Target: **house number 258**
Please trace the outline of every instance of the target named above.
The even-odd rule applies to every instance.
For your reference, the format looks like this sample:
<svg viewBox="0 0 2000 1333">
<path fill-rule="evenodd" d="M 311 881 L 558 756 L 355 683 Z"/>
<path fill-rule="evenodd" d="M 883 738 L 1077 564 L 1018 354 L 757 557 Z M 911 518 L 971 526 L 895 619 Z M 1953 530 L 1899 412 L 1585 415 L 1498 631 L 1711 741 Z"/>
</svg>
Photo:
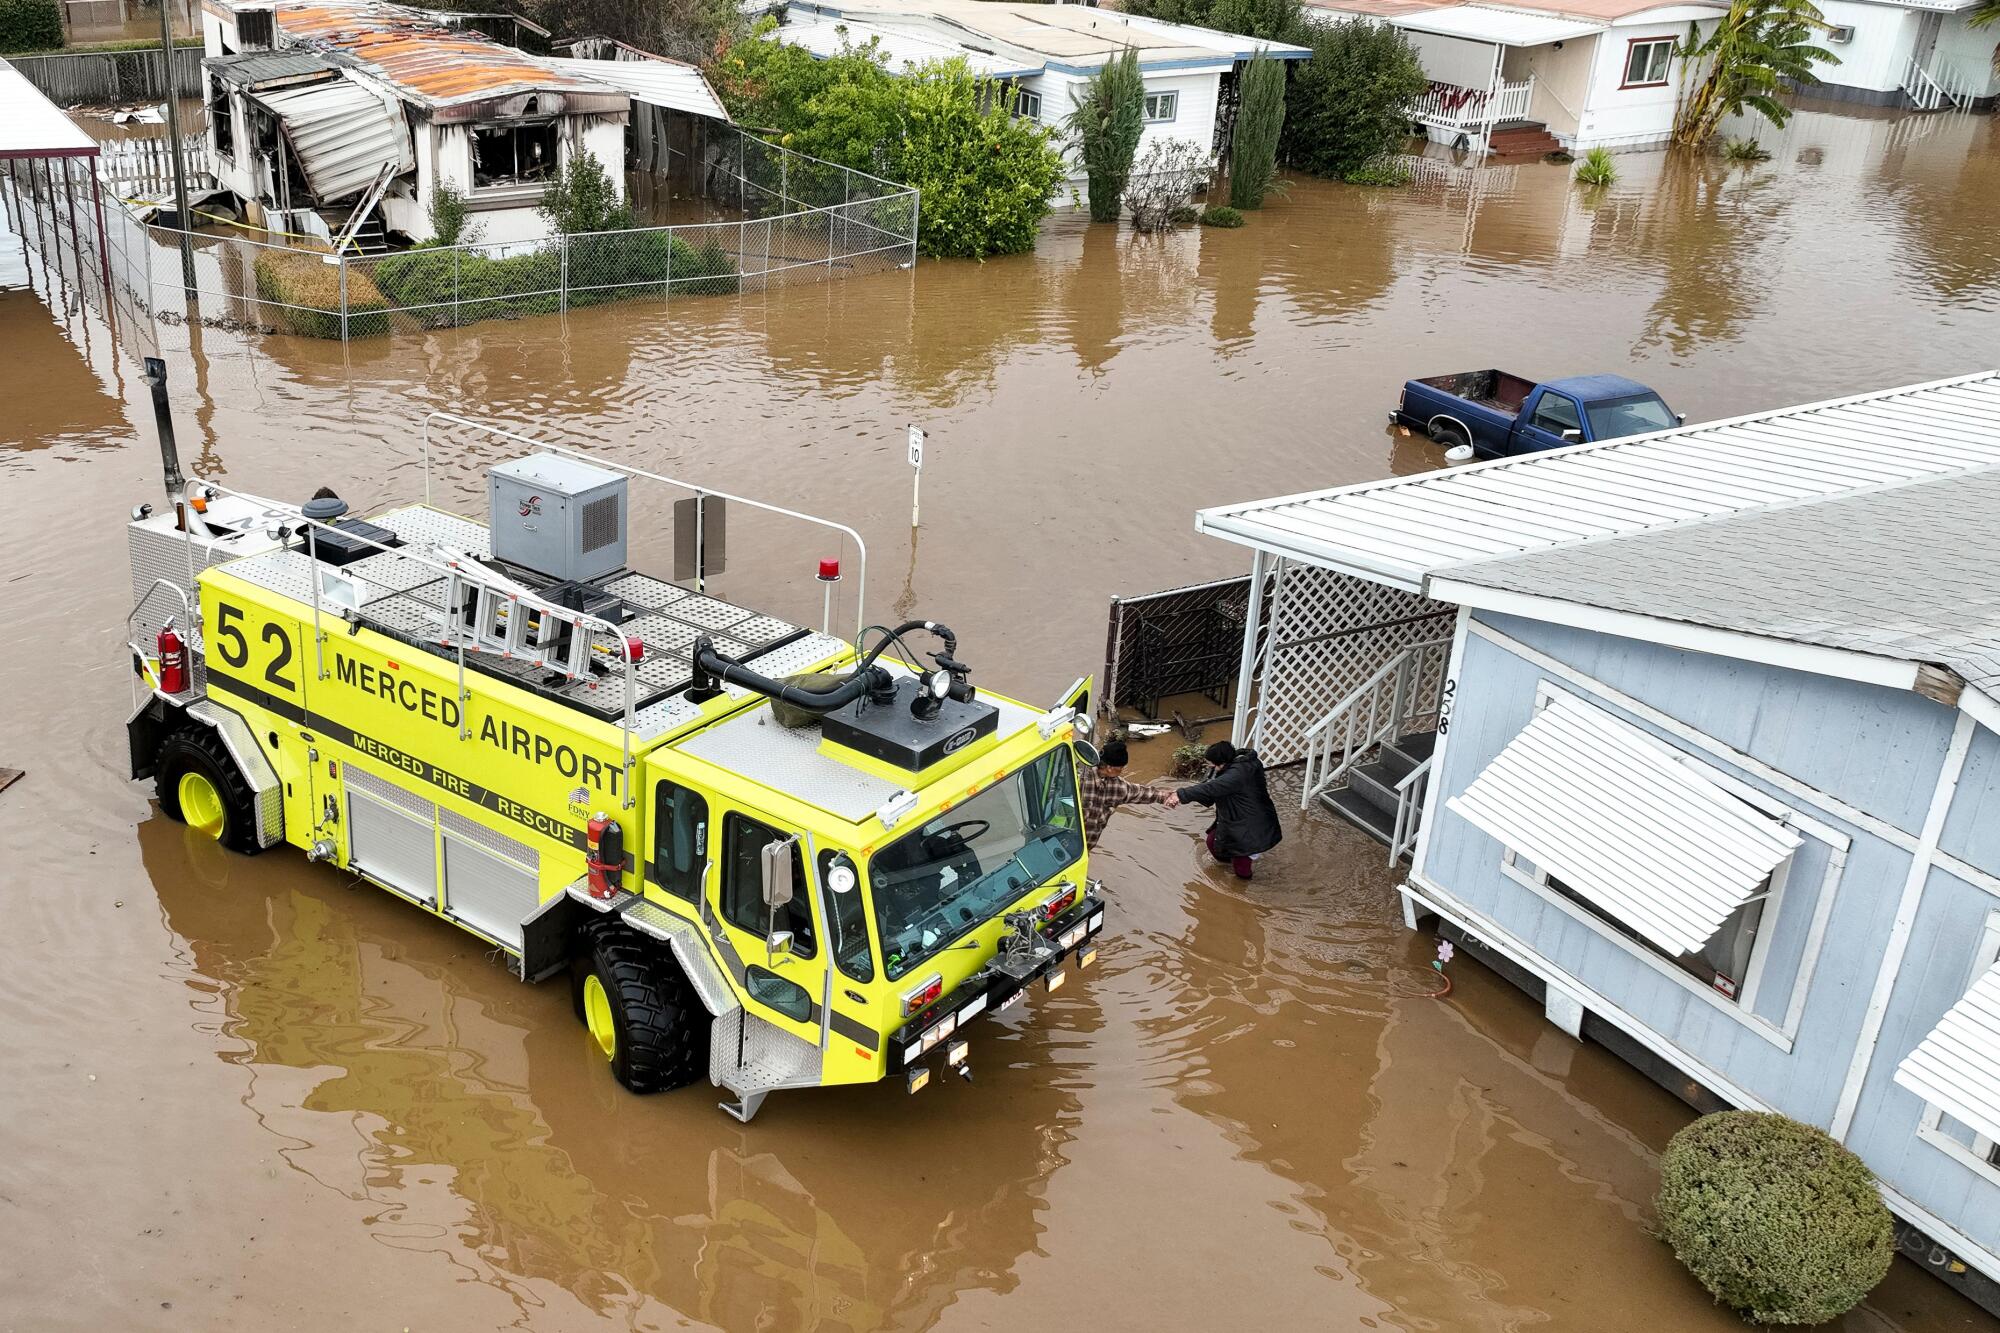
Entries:
<svg viewBox="0 0 2000 1333">
<path fill-rule="evenodd" d="M 1451 714 L 1454 702 L 1456 684 L 1455 679 L 1447 679 L 1442 683 L 1437 730 L 1440 735 L 1448 734 Z"/>
</svg>

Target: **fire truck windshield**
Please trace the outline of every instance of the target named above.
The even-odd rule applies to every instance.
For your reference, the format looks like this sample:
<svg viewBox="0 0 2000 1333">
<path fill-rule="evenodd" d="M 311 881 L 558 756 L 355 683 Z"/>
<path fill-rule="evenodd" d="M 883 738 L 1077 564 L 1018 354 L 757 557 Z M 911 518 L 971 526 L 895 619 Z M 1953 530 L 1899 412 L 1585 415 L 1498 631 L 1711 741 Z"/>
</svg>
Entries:
<svg viewBox="0 0 2000 1333">
<path fill-rule="evenodd" d="M 1084 845 L 1071 750 L 1062 745 L 889 845 L 872 857 L 869 874 L 888 977 L 894 979 L 976 928 L 1034 886 L 1048 880 L 1082 856 Z"/>
</svg>

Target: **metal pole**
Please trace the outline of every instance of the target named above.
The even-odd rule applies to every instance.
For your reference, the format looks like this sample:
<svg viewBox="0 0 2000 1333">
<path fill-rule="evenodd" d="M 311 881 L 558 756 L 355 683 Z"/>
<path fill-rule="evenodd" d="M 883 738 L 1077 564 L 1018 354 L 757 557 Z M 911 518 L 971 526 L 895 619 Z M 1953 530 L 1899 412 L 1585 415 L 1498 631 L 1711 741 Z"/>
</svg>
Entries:
<svg viewBox="0 0 2000 1333">
<path fill-rule="evenodd" d="M 101 187 L 98 175 L 93 170 L 92 177 L 93 200 L 99 239 L 99 246 L 106 297 L 107 321 L 110 317 L 110 308 L 113 303 L 112 292 L 112 279 L 108 252 L 109 242 L 101 196 Z"/>
<path fill-rule="evenodd" d="M 172 12 L 168 0 L 160 0 L 159 8 L 162 62 L 164 74 L 165 101 L 182 261 L 184 288 L 191 292 L 197 287 L 190 234 L 192 223 L 187 192 L 178 107 L 178 93 L 173 76 Z"/>
<path fill-rule="evenodd" d="M 695 495 L 696 502 L 695 515 L 695 541 L 694 564 L 696 592 L 705 593 L 704 571 L 705 567 L 704 521 L 705 513 L 705 493 L 697 488 Z"/>
<path fill-rule="evenodd" d="M 559 247 L 559 310 L 564 314 L 567 310 L 569 251 L 567 234 L 563 234 L 558 237 Z"/>
<path fill-rule="evenodd" d="M 1254 552 L 1249 601 L 1247 607 L 1243 646 L 1240 661 L 1231 742 L 1240 745 L 1246 743 L 1248 718 L 1257 652 L 1257 645 L 1263 606 L 1264 583 L 1268 567 L 1268 554 L 1260 548 Z"/>
<path fill-rule="evenodd" d="M 338 254 L 333 258 L 338 267 L 338 291 L 340 311 L 340 325 L 341 341 L 345 344 L 348 337 L 348 276 L 346 254 Z"/>
<path fill-rule="evenodd" d="M 73 184 L 73 160 L 67 157 L 62 159 L 64 170 L 65 199 L 71 228 L 71 240 L 76 253 L 77 263 L 77 280 L 80 287 L 82 282 L 82 275 L 85 267 L 82 236 L 77 223 Z"/>
<path fill-rule="evenodd" d="M 178 506 L 185 482 L 178 456 L 177 445 L 167 390 L 167 371 L 165 361 L 158 357 L 145 357 L 142 380 L 150 387 L 154 410 L 166 492 Z"/>
</svg>

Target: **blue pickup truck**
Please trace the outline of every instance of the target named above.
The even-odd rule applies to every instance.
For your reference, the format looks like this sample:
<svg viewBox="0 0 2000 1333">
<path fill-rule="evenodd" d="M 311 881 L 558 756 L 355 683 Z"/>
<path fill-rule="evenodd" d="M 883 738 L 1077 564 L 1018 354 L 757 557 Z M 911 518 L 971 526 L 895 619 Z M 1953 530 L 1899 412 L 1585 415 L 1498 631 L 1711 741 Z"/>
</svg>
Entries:
<svg viewBox="0 0 2000 1333">
<path fill-rule="evenodd" d="M 1479 370 L 1407 381 L 1391 421 L 1425 433 L 1448 450 L 1469 445 L 1479 458 L 1505 457 L 1590 441 L 1603 441 L 1671 428 L 1686 419 L 1672 412 L 1656 392 L 1632 380 L 1608 374 L 1569 377 L 1540 383 L 1497 370 Z"/>
</svg>

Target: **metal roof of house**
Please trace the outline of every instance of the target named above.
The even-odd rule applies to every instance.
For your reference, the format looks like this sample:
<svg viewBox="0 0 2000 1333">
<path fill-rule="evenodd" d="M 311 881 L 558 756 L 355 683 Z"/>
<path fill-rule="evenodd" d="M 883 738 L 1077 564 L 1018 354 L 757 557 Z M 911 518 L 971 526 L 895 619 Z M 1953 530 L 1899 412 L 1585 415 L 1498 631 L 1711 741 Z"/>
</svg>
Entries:
<svg viewBox="0 0 2000 1333">
<path fill-rule="evenodd" d="M 1476 561 L 1618 534 L 1670 527 L 1802 499 L 1835 497 L 1892 482 L 1968 472 L 2000 462 L 2000 371 L 1596 444 L 1590 444 L 1378 482 L 1205 509 L 1196 514 L 1196 530 L 1277 555 L 1412 591 L 1422 591 L 1431 575 Z"/>
<path fill-rule="evenodd" d="M 658 57 L 641 60 L 607 60 L 549 57 L 544 62 L 555 68 L 611 85 L 640 102 L 724 121 L 731 119 L 714 91 L 697 66 Z"/>
<path fill-rule="evenodd" d="M 275 23 L 288 43 L 341 53 L 413 101 L 438 108 L 531 92 L 556 92 L 606 98 L 604 110 L 621 111 L 629 104 L 625 96 L 606 84 L 552 68 L 549 62 L 500 44 L 479 33 L 450 29 L 420 10 L 374 0 L 313 0 L 309 3 L 279 3 Z"/>
<path fill-rule="evenodd" d="M 0 159 L 66 156 L 95 156 L 98 152 L 98 143 L 6 60 L 0 60 Z"/>
<path fill-rule="evenodd" d="M 1303 59 L 1311 54 L 1307 48 L 1244 37 L 1189 25 L 1153 20 L 1087 5 L 1008 3 L 1003 0 L 794 0 L 787 8 L 787 24 L 808 15 L 864 23 L 872 29 L 896 29 L 931 42 L 945 42 L 967 54 L 1014 62 L 1031 74 L 1045 67 L 1073 73 L 1091 73 L 1128 48 L 1135 50 L 1144 69 L 1218 68 L 1249 58 L 1262 49 L 1277 59 Z"/>
<path fill-rule="evenodd" d="M 963 56 L 973 73 L 999 79 L 1023 78 L 1040 73 L 1045 67 L 1045 61 L 971 49 L 940 36 L 935 38 L 859 19 L 847 19 L 794 9 L 776 35 L 781 42 L 800 47 L 823 59 L 838 55 L 846 49 L 876 41 L 885 65 L 892 71 Z"/>
<path fill-rule="evenodd" d="M 323 204 L 350 197 L 371 185 L 385 164 L 396 163 L 395 175 L 416 168 L 411 142 L 400 107 L 345 77 L 336 82 L 254 93 L 254 99 L 277 116 L 316 198 Z"/>
<path fill-rule="evenodd" d="M 1943 667 L 1991 695 L 2000 690 L 2000 463 L 1971 472 L 1897 484 L 1813 502 L 1750 510 L 1699 523 L 1624 535 L 1457 567 L 1449 573 L 1453 585 L 1470 585 Z"/>
<path fill-rule="evenodd" d="M 1677 955 L 1698 952 L 1799 845 L 1801 837 L 1717 785 L 1666 745 L 1576 697 L 1557 691 L 1519 734 L 1509 741 L 1465 791 L 1447 802 L 1448 807 L 1644 938 Z"/>
<path fill-rule="evenodd" d="M 1897 1067 L 1895 1081 L 1989 1140 L 2000 1141 L 2000 963 L 1989 965 L 1960 1000 L 1949 1009 L 1939 1023 Z"/>
<path fill-rule="evenodd" d="M 1413 13 L 1390 15 L 1386 21 L 1402 29 L 1512 46 L 1531 46 L 1571 39 L 1603 30 L 1608 25 L 1602 20 L 1571 18 L 1553 14 L 1468 4 Z"/>
<path fill-rule="evenodd" d="M 320 53 L 299 48 L 280 50 L 261 50 L 204 59 L 203 66 L 223 81 L 242 87 L 253 88 L 269 85 L 328 79 L 338 74 L 339 67 Z"/>
</svg>

